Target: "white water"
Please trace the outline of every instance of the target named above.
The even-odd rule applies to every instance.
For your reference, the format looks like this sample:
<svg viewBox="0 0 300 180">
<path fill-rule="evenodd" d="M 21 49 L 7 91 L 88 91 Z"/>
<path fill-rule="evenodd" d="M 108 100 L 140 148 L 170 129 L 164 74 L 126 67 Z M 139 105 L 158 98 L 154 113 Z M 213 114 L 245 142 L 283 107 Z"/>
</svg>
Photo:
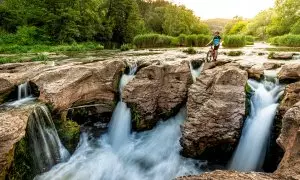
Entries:
<svg viewBox="0 0 300 180">
<path fill-rule="evenodd" d="M 270 134 L 271 129 L 276 112 L 277 106 L 278 106 L 277 102 L 279 98 L 282 94 L 282 87 L 277 83 L 273 83 L 269 81 L 264 81 L 260 83 L 253 80 L 248 80 L 248 83 L 254 92 L 251 98 L 251 110 L 250 114 L 247 118 L 242 132 L 242 135 L 229 167 L 229 169 L 241 171 L 252 171 L 261 170 L 265 158 L 267 147 L 267 145 Z"/>
<path fill-rule="evenodd" d="M 196 78 L 200 76 L 202 70 L 204 65 L 204 63 L 202 63 L 200 67 L 195 69 L 193 67 L 190 61 L 189 67 L 190 65 L 190 70 L 193 78 L 193 82 L 196 82 Z"/>
<path fill-rule="evenodd" d="M 44 172 L 48 170 L 53 166 L 58 163 L 66 161 L 70 156 L 69 152 L 65 148 L 62 144 L 60 140 L 56 130 L 50 113 L 48 109 L 45 105 L 38 105 L 34 110 L 32 115 L 29 117 L 28 128 L 29 142 L 30 146 L 33 151 L 32 153 L 35 165 L 36 171 L 39 172 Z"/>
<path fill-rule="evenodd" d="M 88 138 L 88 134 L 82 134 L 79 146 L 68 162 L 59 164 L 53 167 L 50 171 L 36 177 L 35 180 L 81 180 L 85 179 L 92 180 L 167 180 L 183 175 L 198 174 L 202 171 L 197 166 L 198 161 L 181 157 L 179 153 L 181 149 L 179 141 L 181 135 L 180 128 L 180 124 L 185 120 L 185 109 L 181 110 L 178 115 L 164 122 L 160 122 L 153 130 L 139 133 L 131 133 L 131 115 L 130 110 L 124 102 L 120 101 L 114 111 L 108 133 L 98 139 Z M 125 82 L 134 77 L 134 73 L 121 77 L 120 88 L 120 93 L 126 84 Z"/>
<path fill-rule="evenodd" d="M 35 98 L 31 95 L 30 88 L 29 84 L 26 82 L 27 83 L 20 84 L 18 87 L 18 100 L 11 102 L 6 104 L 7 106 L 18 107 L 26 103 L 34 100 Z"/>
</svg>

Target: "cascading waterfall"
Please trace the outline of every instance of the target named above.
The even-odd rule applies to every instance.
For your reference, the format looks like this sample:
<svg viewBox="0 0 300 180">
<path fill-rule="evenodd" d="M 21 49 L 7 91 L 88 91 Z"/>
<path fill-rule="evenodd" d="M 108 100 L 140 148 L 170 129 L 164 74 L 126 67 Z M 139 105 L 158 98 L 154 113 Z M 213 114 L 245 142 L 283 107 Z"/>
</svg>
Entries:
<svg viewBox="0 0 300 180">
<path fill-rule="evenodd" d="M 66 161 L 70 155 L 69 153 L 62 144 L 58 135 L 50 113 L 48 109 L 45 105 L 37 105 L 34 109 L 33 114 L 29 118 L 28 131 L 30 148 L 32 149 L 32 157 L 33 157 L 36 169 L 38 173 L 44 172 L 48 170 L 53 166 L 58 163 Z"/>
<path fill-rule="evenodd" d="M 195 68 L 193 67 L 191 61 L 189 65 L 190 66 L 190 70 L 193 78 L 193 82 L 196 82 L 196 78 L 200 76 L 202 70 L 204 65 L 204 63 L 203 63 L 197 68 Z"/>
<path fill-rule="evenodd" d="M 124 102 L 120 101 L 114 111 L 109 128 L 109 132 L 98 139 L 89 138 L 87 134 L 82 134 L 79 145 L 69 161 L 54 166 L 50 171 L 35 177 L 35 180 L 58 180 L 62 179 L 71 180 L 80 180 L 84 179 L 95 180 L 149 180 L 163 180 L 172 179 L 178 176 L 184 175 L 197 174 L 201 172 L 198 161 L 181 157 L 179 153 L 181 149 L 179 141 L 181 134 L 180 129 L 180 125 L 185 119 L 185 114 L 186 110 L 182 109 L 176 116 L 164 122 L 159 122 L 155 128 L 149 131 L 137 133 L 130 133 L 131 129 L 131 117 L 130 110 Z M 127 76 L 133 76 L 134 73 L 129 73 L 129 75 L 123 75 L 120 82 L 121 90 L 127 84 L 123 82 L 133 78 Z"/>
<path fill-rule="evenodd" d="M 30 86 L 28 82 L 26 82 L 24 83 L 19 85 L 18 88 L 18 100 L 8 103 L 7 104 L 8 106 L 17 107 L 21 105 L 26 103 L 27 102 L 34 100 L 35 98 L 32 96 Z"/>
<path fill-rule="evenodd" d="M 278 105 L 277 102 L 282 94 L 282 87 L 276 82 L 264 81 L 260 83 L 253 80 L 248 80 L 248 84 L 254 92 L 250 100 L 251 104 L 251 111 L 245 122 L 240 141 L 229 166 L 229 169 L 241 171 L 252 171 L 261 170 L 265 157 L 267 149 L 267 145 L 276 111 Z"/>
</svg>

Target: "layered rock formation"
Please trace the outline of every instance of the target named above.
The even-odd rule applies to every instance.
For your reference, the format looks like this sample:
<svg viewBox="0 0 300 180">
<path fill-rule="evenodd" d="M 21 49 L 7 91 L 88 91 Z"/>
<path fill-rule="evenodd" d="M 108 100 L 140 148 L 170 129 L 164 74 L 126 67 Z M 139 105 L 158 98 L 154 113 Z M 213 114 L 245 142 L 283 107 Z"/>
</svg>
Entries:
<svg viewBox="0 0 300 180">
<path fill-rule="evenodd" d="M 297 81 L 299 82 L 288 84 L 285 88 L 284 95 L 279 107 L 279 113 L 280 117 L 283 117 L 287 110 L 288 110 L 295 104 L 300 100 L 300 81 Z"/>
<path fill-rule="evenodd" d="M 135 78 L 125 86 L 122 96 L 124 102 L 128 103 L 131 108 L 133 115 L 134 125 L 137 130 L 151 129 L 156 123 L 160 118 L 167 118 L 175 114 L 180 107 L 185 103 L 187 95 L 188 88 L 193 82 L 191 74 L 189 67 L 189 63 L 187 61 L 183 61 L 178 64 L 176 63 L 172 64 L 152 65 L 146 67 L 141 69 L 137 74 Z"/>
<path fill-rule="evenodd" d="M 248 78 L 247 76 L 247 72 L 231 65 L 228 65 L 219 67 L 202 72 L 201 77 L 197 79 L 196 83 L 191 86 L 188 93 L 187 112 L 187 119 L 182 128 L 182 133 L 181 144 L 183 147 L 183 151 L 186 156 L 195 157 L 199 156 L 207 148 L 225 144 L 233 144 L 238 140 L 242 126 L 245 113 L 245 103 L 246 99 L 245 92 L 245 86 Z"/>
<path fill-rule="evenodd" d="M 40 95 L 39 99 L 43 102 L 53 104 L 54 110 L 61 111 L 71 107 L 93 103 L 103 104 L 104 108 L 110 107 L 111 111 L 113 111 L 116 94 L 118 90 L 118 83 L 125 65 L 122 61 L 104 61 L 95 63 L 80 65 L 82 64 L 68 66 L 68 64 L 42 72 L 31 80 L 34 83 L 39 87 Z"/>
<path fill-rule="evenodd" d="M 282 123 L 282 128 L 281 133 L 278 139 L 277 138 L 277 143 L 284 149 L 285 153 L 283 158 L 276 173 L 283 174 L 291 179 L 300 179 L 300 153 L 299 155 L 300 149 L 300 101 L 297 103 L 291 108 L 287 111 L 283 118 Z"/>
<path fill-rule="evenodd" d="M 278 76 L 279 80 L 295 80 L 300 79 L 300 63 L 290 63 L 292 64 L 287 64 L 282 66 L 282 68 L 279 73 Z"/>
<path fill-rule="evenodd" d="M 25 136 L 28 118 L 32 110 L 32 108 L 28 107 L 24 109 L 16 109 L 3 112 L 0 112 L 0 166 L 0 179 L 4 179 L 6 172 L 9 168 L 14 158 L 14 145 L 21 139 Z"/>
</svg>

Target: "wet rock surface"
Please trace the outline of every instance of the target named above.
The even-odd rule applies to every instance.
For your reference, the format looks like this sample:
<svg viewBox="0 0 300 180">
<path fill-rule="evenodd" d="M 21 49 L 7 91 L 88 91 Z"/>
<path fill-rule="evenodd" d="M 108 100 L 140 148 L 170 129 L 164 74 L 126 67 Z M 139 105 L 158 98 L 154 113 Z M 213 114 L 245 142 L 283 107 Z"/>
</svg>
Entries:
<svg viewBox="0 0 300 180">
<path fill-rule="evenodd" d="M 213 147 L 222 144 L 233 144 L 238 140 L 242 126 L 245 113 L 245 106 L 246 96 L 244 91 L 247 80 L 247 72 L 235 66 L 227 65 L 225 66 L 219 67 L 202 72 L 201 76 L 189 89 L 187 105 L 187 119 L 183 125 L 181 143 L 184 155 L 191 157 L 198 157 L 207 148 Z"/>
<path fill-rule="evenodd" d="M 216 171 L 204 173 L 200 175 L 196 176 L 190 176 L 180 177 L 176 179 L 179 180 L 280 180 L 287 179 L 279 175 L 263 173 L 250 172 L 246 173 L 245 172 L 227 171 L 222 171 L 218 170 Z"/>
</svg>

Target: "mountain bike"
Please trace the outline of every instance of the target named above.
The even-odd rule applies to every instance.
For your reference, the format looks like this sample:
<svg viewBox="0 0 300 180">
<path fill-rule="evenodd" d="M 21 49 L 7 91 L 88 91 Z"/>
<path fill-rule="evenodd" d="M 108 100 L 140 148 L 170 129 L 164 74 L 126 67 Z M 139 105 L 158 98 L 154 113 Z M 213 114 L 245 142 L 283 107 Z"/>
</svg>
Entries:
<svg viewBox="0 0 300 180">
<path fill-rule="evenodd" d="M 218 54 L 216 50 L 215 51 L 213 46 L 212 45 L 207 53 L 206 62 L 212 62 L 210 61 L 214 60 L 214 57 L 215 55 L 217 60 L 217 56 Z"/>
</svg>

